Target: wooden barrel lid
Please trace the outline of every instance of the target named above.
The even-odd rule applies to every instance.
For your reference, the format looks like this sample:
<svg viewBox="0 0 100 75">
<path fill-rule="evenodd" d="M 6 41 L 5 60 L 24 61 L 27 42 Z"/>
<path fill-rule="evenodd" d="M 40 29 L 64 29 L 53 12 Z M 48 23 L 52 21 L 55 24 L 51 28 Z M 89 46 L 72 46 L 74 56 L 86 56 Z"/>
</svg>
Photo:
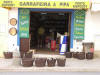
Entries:
<svg viewBox="0 0 100 75">
<path fill-rule="evenodd" d="M 12 27 L 14 28 L 10 28 L 9 32 L 11 36 L 12 35 L 13 36 L 17 34 L 17 32 L 16 28 Z"/>
<path fill-rule="evenodd" d="M 15 18 L 11 18 L 13 19 L 10 19 L 10 23 L 13 27 L 14 26 L 17 24 L 17 20 Z"/>
</svg>

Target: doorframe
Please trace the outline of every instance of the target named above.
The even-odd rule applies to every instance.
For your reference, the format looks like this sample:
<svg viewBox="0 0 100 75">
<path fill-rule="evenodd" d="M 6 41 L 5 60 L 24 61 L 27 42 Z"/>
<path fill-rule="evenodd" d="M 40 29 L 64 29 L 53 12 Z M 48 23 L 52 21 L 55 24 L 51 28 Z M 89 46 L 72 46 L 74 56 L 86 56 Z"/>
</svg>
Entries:
<svg viewBox="0 0 100 75">
<path fill-rule="evenodd" d="M 41 8 L 43 9 L 37 8 L 29 8 L 31 12 L 32 11 L 37 12 L 35 11 L 44 12 L 71 12 L 71 23 L 70 21 L 71 25 L 69 26 L 71 26 L 70 37 L 70 49 L 74 48 L 73 47 L 74 33 L 73 35 L 74 31 L 74 9 L 45 9 Z M 19 31 L 19 8 L 18 10 L 18 34 L 17 41 L 17 45 L 20 46 L 20 42 Z"/>
</svg>

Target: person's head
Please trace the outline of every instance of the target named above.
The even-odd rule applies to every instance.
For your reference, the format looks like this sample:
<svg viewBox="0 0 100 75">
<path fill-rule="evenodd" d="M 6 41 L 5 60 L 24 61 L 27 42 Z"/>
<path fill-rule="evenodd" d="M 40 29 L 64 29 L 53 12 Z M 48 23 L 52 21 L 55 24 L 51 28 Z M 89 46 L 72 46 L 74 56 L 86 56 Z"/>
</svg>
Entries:
<svg viewBox="0 0 100 75">
<path fill-rule="evenodd" d="M 67 37 L 68 33 L 66 31 L 64 35 L 66 35 Z"/>
</svg>

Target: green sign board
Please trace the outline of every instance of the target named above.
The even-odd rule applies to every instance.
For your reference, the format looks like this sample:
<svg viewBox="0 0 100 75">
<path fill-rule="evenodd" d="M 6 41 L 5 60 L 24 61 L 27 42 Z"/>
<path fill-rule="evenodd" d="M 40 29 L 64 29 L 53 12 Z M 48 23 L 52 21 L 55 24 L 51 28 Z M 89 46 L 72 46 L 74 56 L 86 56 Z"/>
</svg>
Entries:
<svg viewBox="0 0 100 75">
<path fill-rule="evenodd" d="M 75 10 L 74 15 L 74 39 L 83 40 L 84 38 L 84 33 L 85 19 L 85 10 Z"/>
<path fill-rule="evenodd" d="M 25 8 L 22 9 L 21 7 L 19 10 L 19 30 L 20 38 L 29 38 L 29 16 L 30 10 Z"/>
</svg>

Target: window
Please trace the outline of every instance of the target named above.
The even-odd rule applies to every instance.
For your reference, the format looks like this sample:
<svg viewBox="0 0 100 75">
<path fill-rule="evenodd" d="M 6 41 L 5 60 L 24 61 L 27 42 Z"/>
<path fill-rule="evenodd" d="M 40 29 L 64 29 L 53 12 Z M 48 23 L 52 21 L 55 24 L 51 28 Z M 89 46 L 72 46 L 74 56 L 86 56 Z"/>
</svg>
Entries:
<svg viewBox="0 0 100 75">
<path fill-rule="evenodd" d="M 4 24 L 0 24 L 0 33 L 5 33 L 6 29 L 6 25 Z"/>
</svg>

